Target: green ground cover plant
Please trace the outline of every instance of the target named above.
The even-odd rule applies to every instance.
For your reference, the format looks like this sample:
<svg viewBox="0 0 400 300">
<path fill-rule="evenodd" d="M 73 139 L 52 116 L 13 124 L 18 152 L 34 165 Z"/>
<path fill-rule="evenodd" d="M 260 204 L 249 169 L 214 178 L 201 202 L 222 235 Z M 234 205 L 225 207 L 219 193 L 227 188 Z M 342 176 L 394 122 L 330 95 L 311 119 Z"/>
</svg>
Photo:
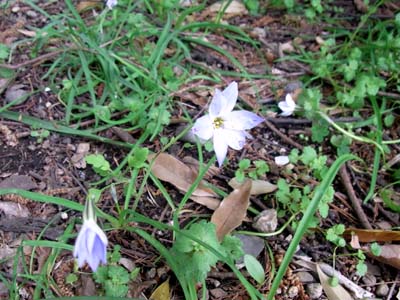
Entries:
<svg viewBox="0 0 400 300">
<path fill-rule="evenodd" d="M 339 193 L 336 174 L 351 164 L 352 172 L 363 175 L 362 187 L 368 186 L 360 201 L 368 206 L 379 197 L 387 210 L 400 212 L 397 196 L 400 179 L 399 163 L 393 159 L 398 153 L 399 136 L 389 129 L 398 127 L 400 100 L 400 11 L 393 18 L 379 19 L 375 14 L 385 1 L 369 3 L 351 30 L 334 19 L 335 14 L 344 13 L 331 1 L 272 1 L 270 6 L 260 0 L 242 1 L 249 18 L 259 18 L 270 9 L 289 16 L 305 17 L 310 24 L 323 23 L 327 31 L 314 46 L 293 43 L 293 51 L 270 62 L 265 54 L 263 39 L 257 39 L 251 23 L 241 24 L 241 13 L 235 15 L 239 22 L 227 21 L 233 1 L 227 1 L 212 11 L 208 1 L 195 1 L 186 7 L 181 1 L 121 0 L 115 5 L 85 1 L 79 5 L 71 0 L 62 1 L 64 9 L 55 14 L 49 14 L 39 1 L 21 1 L 46 21 L 43 26 L 29 28 L 33 34 L 10 44 L 0 43 L 0 77 L 14 81 L 24 72 L 10 66 L 14 56 L 23 52 L 41 67 L 40 79 L 46 86 L 35 87 L 27 94 L 1 104 L 0 119 L 24 125 L 37 144 L 43 145 L 57 135 L 91 143 L 92 148 L 82 155 L 80 162 L 86 164 L 90 181 L 75 179 L 87 194 L 79 200 L 11 187 L 0 188 L 0 196 L 15 195 L 34 202 L 57 207 L 57 215 L 33 238 L 24 237 L 13 257 L 0 258 L 1 263 L 9 266 L 11 273 L 0 271 L 0 280 L 7 289 L 9 299 L 136 299 L 129 294 L 148 266 L 166 265 L 168 277 L 174 277 L 173 293 L 183 299 L 206 299 L 211 285 L 206 281 L 210 271 L 223 269 L 231 274 L 249 299 L 277 299 L 288 268 L 301 242 L 314 230 L 329 247 L 331 256 L 325 259 L 335 268 L 340 257 L 351 256 L 358 277 L 367 274 L 366 249 L 355 249 L 345 235 L 350 222 L 341 223 L 333 204 Z M 218 239 L 220 224 L 211 221 L 216 202 L 239 193 L 247 181 L 274 182 L 277 191 L 261 195 L 248 191 L 247 200 L 252 197 L 258 200 L 246 203 L 239 225 L 233 225 Z M 280 81 L 287 83 L 272 64 L 299 63 L 308 71 L 296 76 L 302 87 L 292 102 L 296 106 L 286 112 L 279 110 L 278 100 L 296 91 L 286 92 Z M 296 121 L 311 125 L 301 135 L 285 137 L 288 149 L 282 152 L 271 140 L 270 119 Z M 30 98 L 49 88 L 60 113 L 49 118 L 21 109 Z M 259 232 L 246 223 L 246 213 L 253 219 L 266 207 L 276 210 L 278 227 L 271 232 Z M 123 257 L 134 256 L 127 250 L 129 243 L 135 243 L 147 251 L 152 260 L 129 268 L 120 262 Z M 263 237 L 265 258 L 247 252 L 238 234 Z M 274 261 L 276 245 L 269 237 L 277 237 L 287 230 L 292 236 L 281 262 L 276 265 Z M 67 257 L 73 266 L 66 272 L 66 284 L 75 294 L 64 295 L 54 274 Z M 85 296 L 75 293 L 85 276 L 89 276 L 97 288 L 97 295 Z M 57 224 L 61 212 L 71 215 L 64 223 L 62 232 L 53 240 L 45 237 L 53 222 Z M 191 162 L 159 161 L 160 153 L 192 158 Z M 273 162 L 273 157 L 287 153 L 289 163 L 281 166 Z M 381 254 L 381 245 L 374 241 L 370 252 L 378 258 Z M 163 208 L 149 212 L 147 202 L 162 203 Z M 228 182 L 234 178 L 243 186 L 230 188 Z M 250 52 L 256 66 L 244 64 Z M 23 298 L 26 285 L 30 287 L 30 298 Z M 274 101 L 263 99 L 267 88 Z M 12 1 L 2 1 L 5 10 L 12 6 Z M 44 249 L 48 249 L 40 263 L 36 261 Z M 279 138 L 286 134 L 276 129 Z M 272 266 L 269 275 L 266 266 Z M 307 41 L 315 39 L 302 36 Z"/>
</svg>

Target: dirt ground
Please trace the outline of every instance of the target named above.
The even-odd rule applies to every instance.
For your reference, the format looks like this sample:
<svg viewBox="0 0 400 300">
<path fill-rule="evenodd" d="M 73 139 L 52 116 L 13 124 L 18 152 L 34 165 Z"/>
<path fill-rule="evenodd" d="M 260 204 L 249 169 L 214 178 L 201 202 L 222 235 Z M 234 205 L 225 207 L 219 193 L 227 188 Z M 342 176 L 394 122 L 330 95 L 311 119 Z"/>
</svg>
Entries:
<svg viewBox="0 0 400 300">
<path fill-rule="evenodd" d="M 81 168 L 78 152 L 79 147 L 88 147 L 90 153 L 100 153 L 116 167 L 127 153 L 127 149 L 90 139 L 50 131 L 44 138 L 32 136 L 32 128 L 17 120 L 0 115 L 0 188 L 18 188 L 48 195 L 61 197 L 84 203 L 90 184 L 101 179 L 90 167 Z M 239 82 L 242 100 L 255 110 L 275 102 L 276 95 L 283 96 L 287 90 L 298 86 L 300 76 L 310 72 L 309 67 L 293 60 L 277 61 L 281 54 L 281 45 L 301 37 L 304 49 L 311 50 L 318 47 L 314 37 L 324 35 L 324 24 L 312 24 L 283 10 L 270 10 L 266 16 L 237 16 L 230 20 L 231 24 L 264 29 L 263 35 L 257 35 L 257 31 L 251 31 L 252 36 L 261 43 L 261 50 L 269 64 L 265 66 L 259 56 L 250 47 L 238 50 L 233 43 L 222 36 L 210 33 L 209 40 L 225 48 L 252 73 L 272 72 L 279 73 L 276 80 L 256 79 L 251 84 L 247 81 Z M 65 112 L 55 93 L 46 89 L 49 83 L 41 78 L 48 70 L 49 62 L 57 58 L 57 54 L 49 55 L 47 49 L 40 49 L 33 56 L 30 47 L 21 43 L 7 63 L 7 68 L 17 71 L 13 80 L 0 79 L 0 103 L 3 108 L 14 94 L 27 95 L 27 99 L 20 104 L 12 106 L 12 111 L 50 121 L 63 120 Z M 15 195 L 2 195 L 0 199 L 0 261 L 11 253 L 15 254 L 22 240 L 40 238 L 54 241 L 68 228 L 69 220 L 80 215 L 55 205 L 37 202 Z M 361 204 L 370 185 L 370 174 L 363 176 L 353 170 L 364 166 L 353 163 L 342 168 L 334 184 L 336 193 L 327 219 L 321 219 L 320 229 L 340 223 L 362 229 L 377 229 L 398 228 L 400 224 L 399 215 L 390 211 L 379 200 Z M 210 182 L 228 191 L 225 180 L 233 177 L 239 161 L 244 157 L 256 160 L 264 160 L 272 167 L 267 180 L 275 183 L 281 176 L 291 176 L 274 165 L 274 157 L 293 148 L 302 148 L 311 144 L 300 136 L 310 136 L 310 121 L 298 118 L 280 118 L 276 115 L 266 116 L 266 122 L 251 132 L 254 138 L 239 154 L 229 152 L 230 165 L 219 172 Z M 130 297 L 149 296 L 153 290 L 169 277 L 174 300 L 182 298 L 178 284 L 165 262 L 159 259 L 159 253 L 137 235 L 127 232 L 108 232 L 110 247 L 120 244 L 122 256 L 142 270 L 130 287 Z M 356 257 L 344 254 L 336 257 L 336 269 L 349 280 L 384 299 L 395 299 L 398 290 L 399 274 L 395 267 L 367 257 L 368 275 L 361 277 L 356 274 Z M 12 1 L 11 5 L 0 13 L 0 43 L 10 45 L 26 38 L 34 28 L 42 28 L 49 21 L 22 1 Z M 83 275 L 79 284 L 72 285 L 65 282 L 65 277 L 74 270 L 72 253 L 65 251 L 58 256 L 55 269 L 49 272 L 54 281 L 53 292 L 59 296 L 88 295 L 96 289 L 91 276 Z M 209 299 L 247 299 L 248 295 L 233 273 L 220 263 L 208 276 Z M 312 272 L 303 266 L 293 263 L 284 280 L 278 299 L 310 299 L 311 283 L 319 283 Z M 169 222 L 172 212 L 155 186 L 148 185 L 145 199 L 139 202 L 137 212 L 163 222 Z M 316 260 L 332 264 L 333 247 L 319 230 L 312 230 L 300 244 L 301 253 Z M 230 61 L 218 53 L 197 45 L 192 50 L 192 63 L 225 70 L 236 70 Z M 267 239 L 278 267 L 293 234 L 293 230 L 287 229 L 280 234 Z M 196 108 L 191 111 L 193 117 L 207 102 L 210 96 L 200 97 L 187 86 L 174 95 L 175 99 Z M 354 28 L 362 14 L 352 1 L 335 1 L 336 5 L 344 8 L 344 13 L 348 19 L 342 26 Z M 33 259 L 33 273 L 39 273 L 50 252 L 49 248 L 39 247 L 31 258 L 32 248 L 24 247 L 24 257 Z M 180 111 L 171 117 L 176 123 L 167 127 L 153 143 L 144 145 L 156 153 L 162 149 L 161 136 L 174 136 L 179 127 Z M 351 152 L 365 160 L 371 166 L 374 159 L 374 146 L 354 141 L 351 146 Z M 37 5 L 51 15 L 64 11 L 64 1 L 35 1 Z M 20 299 L 31 299 L 35 282 L 29 279 L 17 278 L 26 293 Z M 181 159 L 190 153 L 184 146 L 184 140 L 169 148 L 169 153 Z M 272 194 L 268 201 L 259 197 L 252 198 L 252 205 L 261 211 L 273 207 Z M 267 277 L 273 272 L 268 250 L 264 248 L 258 257 L 266 269 Z M 199 215 L 210 215 L 210 210 L 193 202 L 188 202 L 185 209 Z M 166 245 L 171 245 L 172 235 L 142 226 Z M 99 133 L 100 136 L 119 141 L 126 141 L 117 129 L 111 128 Z M 101 201 L 102 210 L 112 213 L 116 209 L 111 195 L 105 194 Z M 385 130 L 384 135 L 393 139 L 400 138 L 400 122 L 395 122 L 392 128 Z M 9 261 L 0 265 L 0 273 L 10 281 L 13 265 Z M 379 173 L 378 186 L 388 185 L 390 175 L 383 168 Z M 382 6 L 376 16 L 391 17 L 393 6 Z M 324 153 L 334 160 L 335 150 L 328 142 L 323 142 Z M 389 161 L 400 154 L 400 145 L 392 144 Z M 172 200 L 181 197 L 177 190 L 167 184 Z M 3 283 L 0 287 L 0 296 L 7 300 L 7 288 Z M 259 291 L 267 293 L 269 285 L 268 279 Z M 254 83 L 260 90 L 256 98 L 251 87 Z M 251 223 L 244 223 L 240 229 L 251 229 Z M 287 216 L 277 221 L 281 226 L 288 220 Z M 182 225 L 190 219 L 182 217 Z M 134 131 L 130 137 L 136 138 Z M 325 299 L 323 294 L 318 299 Z"/>
</svg>

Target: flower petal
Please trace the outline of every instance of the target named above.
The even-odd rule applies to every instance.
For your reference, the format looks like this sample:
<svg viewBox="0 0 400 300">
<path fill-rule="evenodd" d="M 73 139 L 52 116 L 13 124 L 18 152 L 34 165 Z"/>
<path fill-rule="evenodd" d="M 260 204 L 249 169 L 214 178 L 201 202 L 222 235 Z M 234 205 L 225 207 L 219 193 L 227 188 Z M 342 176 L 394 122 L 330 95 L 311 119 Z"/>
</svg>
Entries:
<svg viewBox="0 0 400 300">
<path fill-rule="evenodd" d="M 210 104 L 209 110 L 210 118 L 213 119 L 216 117 L 221 115 L 221 112 L 226 105 L 227 99 L 223 96 L 222 92 L 218 89 L 216 89 Z"/>
<path fill-rule="evenodd" d="M 228 113 L 232 111 L 237 101 L 238 93 L 238 86 L 236 82 L 232 82 L 230 85 L 221 92 L 219 89 L 216 89 L 210 105 L 209 112 L 212 119 L 218 116 L 223 116 Z"/>
<path fill-rule="evenodd" d="M 223 137 L 225 141 L 226 144 L 230 147 L 236 150 L 241 150 L 245 144 L 246 140 L 246 136 L 248 136 L 248 135 L 245 131 L 237 130 L 230 130 L 224 129 L 223 132 Z"/>
<path fill-rule="evenodd" d="M 285 116 L 289 116 L 293 113 L 294 109 L 295 108 L 290 107 L 287 102 L 283 101 L 280 101 L 278 104 L 278 105 L 282 112 L 281 111 L 280 115 Z"/>
<path fill-rule="evenodd" d="M 249 111 L 244 110 L 241 110 L 237 111 L 233 111 L 226 115 L 224 119 L 224 128 L 234 130 L 243 130 L 250 129 L 256 126 L 265 120 L 263 119 L 265 118 L 260 117 L 256 114 Z"/>
<path fill-rule="evenodd" d="M 101 262 L 106 263 L 106 254 L 108 241 L 106 235 L 93 219 L 88 219 L 90 220 L 85 220 L 76 240 L 73 254 L 78 260 L 78 266 L 82 267 L 86 261 L 94 272 L 100 263 Z"/>
<path fill-rule="evenodd" d="M 292 108 L 294 111 L 296 104 L 293 99 L 291 95 L 292 94 L 287 94 L 285 98 L 285 102 L 287 103 L 288 107 Z"/>
<path fill-rule="evenodd" d="M 210 115 L 205 115 L 196 120 L 196 121 L 192 129 L 192 132 L 200 138 L 204 140 L 206 140 L 210 139 L 213 135 L 214 128 L 213 127 L 212 121 Z"/>
<path fill-rule="evenodd" d="M 276 155 L 275 160 L 276 165 L 281 166 L 283 166 L 289 163 L 289 157 L 287 156 L 277 156 Z"/>
<path fill-rule="evenodd" d="M 214 133 L 213 140 L 213 145 L 216 155 L 219 166 L 221 167 L 227 154 L 228 148 L 228 146 L 224 139 L 225 130 L 221 129 L 217 129 Z"/>
<path fill-rule="evenodd" d="M 238 84 L 235 82 L 233 82 L 229 84 L 227 88 L 225 88 L 222 92 L 222 94 L 226 100 L 225 106 L 223 109 L 222 113 L 224 114 L 228 113 L 232 111 L 237 101 L 238 95 Z"/>
</svg>

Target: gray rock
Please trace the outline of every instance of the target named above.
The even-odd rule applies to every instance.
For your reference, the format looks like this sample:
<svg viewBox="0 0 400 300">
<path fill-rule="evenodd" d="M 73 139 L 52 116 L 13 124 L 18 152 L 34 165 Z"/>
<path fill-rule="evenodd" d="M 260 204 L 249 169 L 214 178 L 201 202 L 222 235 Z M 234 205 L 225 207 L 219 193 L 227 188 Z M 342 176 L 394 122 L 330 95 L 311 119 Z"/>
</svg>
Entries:
<svg viewBox="0 0 400 300">
<path fill-rule="evenodd" d="M 14 104 L 20 104 L 24 102 L 27 98 L 28 94 L 28 91 L 25 90 L 23 85 L 19 84 L 15 84 L 17 85 L 13 85 L 7 89 L 5 96 L 5 98 L 8 103 L 15 101 L 17 102 Z"/>
<path fill-rule="evenodd" d="M 38 16 L 38 15 L 35 11 L 31 10 L 28 10 L 26 13 L 27 16 L 33 19 L 37 18 Z"/>
<path fill-rule="evenodd" d="M 380 297 L 384 297 L 388 295 L 389 291 L 389 286 L 385 283 L 383 283 L 379 285 L 378 284 L 378 288 L 377 286 L 375 293 L 376 293 L 376 296 Z"/>
<path fill-rule="evenodd" d="M 267 233 L 274 232 L 276 229 L 278 224 L 277 217 L 277 213 L 275 209 L 269 209 L 262 211 L 254 220 L 253 227 L 261 232 Z"/>
<path fill-rule="evenodd" d="M 234 236 L 238 238 L 242 241 L 243 246 L 243 250 L 245 254 L 249 254 L 255 257 L 257 257 L 263 250 L 265 246 L 264 240 L 261 238 L 256 236 L 252 236 L 246 235 L 238 234 Z M 243 262 L 243 257 L 242 257 L 235 262 L 238 264 L 242 264 Z"/>
<path fill-rule="evenodd" d="M 319 283 L 311 283 L 306 286 L 306 291 L 308 295 L 309 295 L 311 299 L 320 299 L 321 295 L 322 295 L 323 289 L 322 285 Z"/>
<path fill-rule="evenodd" d="M 376 284 L 377 280 L 375 276 L 369 273 L 368 273 L 364 275 L 361 279 L 363 283 L 367 286 L 372 286 Z"/>
<path fill-rule="evenodd" d="M 298 294 L 299 294 L 299 290 L 297 286 L 292 286 L 288 289 L 287 296 L 291 299 L 297 298 Z"/>
<path fill-rule="evenodd" d="M 295 274 L 297 275 L 297 276 L 302 283 L 314 283 L 316 281 L 312 274 L 308 272 L 302 271 Z"/>
</svg>

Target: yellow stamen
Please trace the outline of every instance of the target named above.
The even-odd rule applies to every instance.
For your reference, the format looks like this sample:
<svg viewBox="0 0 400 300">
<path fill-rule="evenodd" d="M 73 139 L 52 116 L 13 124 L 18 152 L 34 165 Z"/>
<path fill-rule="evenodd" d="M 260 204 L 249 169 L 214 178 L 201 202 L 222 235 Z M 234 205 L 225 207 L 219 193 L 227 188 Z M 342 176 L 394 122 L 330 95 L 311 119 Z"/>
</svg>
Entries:
<svg viewBox="0 0 400 300">
<path fill-rule="evenodd" d="M 224 121 L 222 118 L 218 117 L 214 119 L 213 122 L 214 128 L 217 129 L 221 127 L 223 125 Z"/>
</svg>

